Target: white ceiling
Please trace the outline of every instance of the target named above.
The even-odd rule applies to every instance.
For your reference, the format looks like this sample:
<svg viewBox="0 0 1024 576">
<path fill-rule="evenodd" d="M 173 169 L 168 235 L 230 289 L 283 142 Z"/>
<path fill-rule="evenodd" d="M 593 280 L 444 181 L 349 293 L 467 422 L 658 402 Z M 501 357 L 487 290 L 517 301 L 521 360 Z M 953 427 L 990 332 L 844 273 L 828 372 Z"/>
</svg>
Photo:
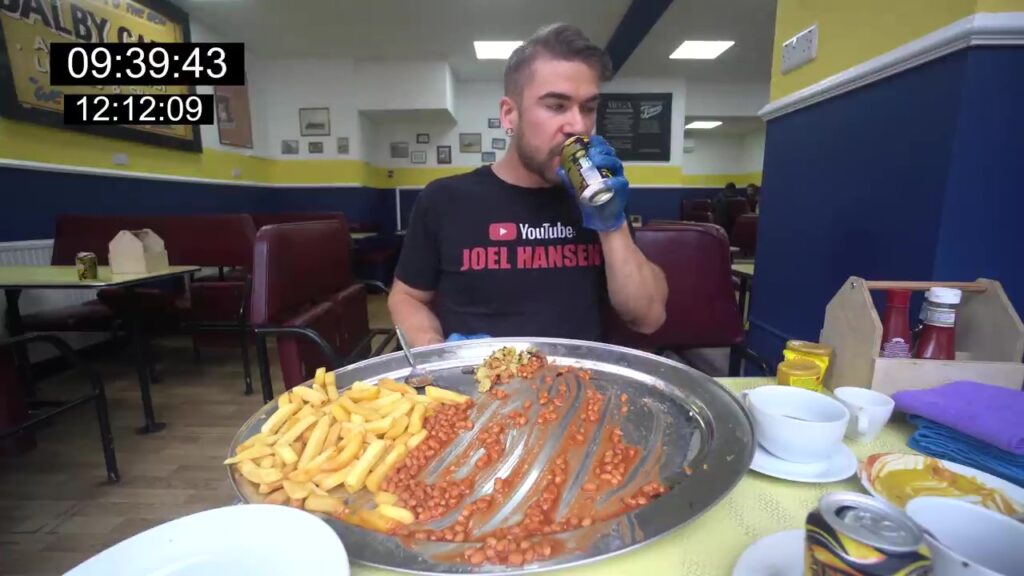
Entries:
<svg viewBox="0 0 1024 576">
<path fill-rule="evenodd" d="M 563 21 L 580 26 L 595 43 L 605 46 L 629 5 L 631 0 L 187 0 L 173 0 L 196 20 L 228 40 L 245 42 L 250 51 L 263 58 L 314 58 L 347 57 L 363 60 L 446 60 L 458 79 L 500 79 L 504 61 L 476 61 L 472 40 L 521 40 L 543 25 Z M 624 76 L 686 77 L 701 80 L 749 82 L 769 80 L 774 22 L 775 0 L 676 0 L 631 57 L 620 73 Z M 668 56 L 683 39 L 729 39 L 738 42 L 715 61 L 669 61 Z"/>
<path fill-rule="evenodd" d="M 685 123 L 701 120 L 713 120 L 722 121 L 721 125 L 713 129 L 686 129 L 686 137 L 726 137 L 743 136 L 763 132 L 765 128 L 764 121 L 758 117 L 734 116 L 696 116 L 686 115 Z"/>
</svg>

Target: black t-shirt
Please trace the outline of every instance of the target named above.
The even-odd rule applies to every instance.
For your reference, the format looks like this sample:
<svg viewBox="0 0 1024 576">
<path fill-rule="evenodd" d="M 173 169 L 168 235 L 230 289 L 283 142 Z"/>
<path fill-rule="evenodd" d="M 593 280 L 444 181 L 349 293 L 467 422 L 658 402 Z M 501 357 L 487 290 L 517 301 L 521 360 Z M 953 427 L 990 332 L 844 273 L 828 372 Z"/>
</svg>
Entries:
<svg viewBox="0 0 1024 576">
<path fill-rule="evenodd" d="M 488 166 L 463 174 L 434 181 L 423 190 L 416 201 L 396 273 L 398 279 L 416 289 L 436 292 L 432 305 L 446 337 L 452 333 L 523 337 L 558 337 L 597 341 L 602 337 L 602 309 L 608 298 L 603 259 L 598 233 L 582 227 L 581 214 L 575 200 L 562 188 L 524 188 L 504 182 Z"/>
</svg>

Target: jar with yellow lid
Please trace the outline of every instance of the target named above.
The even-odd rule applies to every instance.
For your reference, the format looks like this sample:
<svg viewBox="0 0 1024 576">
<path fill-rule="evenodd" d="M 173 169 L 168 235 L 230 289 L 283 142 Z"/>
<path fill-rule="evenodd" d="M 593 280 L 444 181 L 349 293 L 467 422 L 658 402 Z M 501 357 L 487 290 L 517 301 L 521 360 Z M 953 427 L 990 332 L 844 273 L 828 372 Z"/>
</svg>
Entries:
<svg viewBox="0 0 1024 576">
<path fill-rule="evenodd" d="M 820 367 L 821 373 L 819 379 L 819 383 L 823 381 L 832 357 L 833 351 L 833 347 L 823 344 L 813 342 L 798 340 L 791 340 L 787 342 L 785 350 L 783 352 L 784 360 L 791 360 L 800 359 L 809 360 L 815 363 Z"/>
<path fill-rule="evenodd" d="M 822 380 L 823 372 L 820 365 L 811 360 L 798 358 L 781 362 L 777 368 L 777 378 L 778 384 L 799 387 L 818 392 L 822 392 Z"/>
</svg>

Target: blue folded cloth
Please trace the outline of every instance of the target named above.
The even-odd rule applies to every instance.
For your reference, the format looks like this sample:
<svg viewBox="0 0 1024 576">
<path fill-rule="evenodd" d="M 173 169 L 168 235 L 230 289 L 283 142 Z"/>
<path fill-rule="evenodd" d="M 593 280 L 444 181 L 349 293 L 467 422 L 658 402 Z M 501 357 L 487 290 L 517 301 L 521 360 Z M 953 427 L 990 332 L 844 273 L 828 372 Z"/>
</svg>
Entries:
<svg viewBox="0 0 1024 576">
<path fill-rule="evenodd" d="M 909 416 L 908 420 L 917 427 L 917 431 L 913 434 L 908 442 L 909 447 L 929 456 L 969 466 L 1006 480 L 1024 488 L 1024 457 L 998 448 L 992 445 L 920 416 Z"/>
</svg>

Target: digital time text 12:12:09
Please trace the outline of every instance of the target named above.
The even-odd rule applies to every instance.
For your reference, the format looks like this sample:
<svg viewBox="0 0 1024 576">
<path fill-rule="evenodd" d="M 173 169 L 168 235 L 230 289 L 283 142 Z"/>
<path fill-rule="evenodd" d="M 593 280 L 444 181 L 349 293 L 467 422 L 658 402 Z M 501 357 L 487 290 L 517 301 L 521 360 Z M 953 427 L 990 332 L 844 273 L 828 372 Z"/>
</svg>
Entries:
<svg viewBox="0 0 1024 576">
<path fill-rule="evenodd" d="M 64 117 L 65 124 L 72 125 L 90 124 L 95 125 L 155 125 L 214 124 L 214 95 L 186 94 L 70 94 L 65 96 Z"/>
</svg>

